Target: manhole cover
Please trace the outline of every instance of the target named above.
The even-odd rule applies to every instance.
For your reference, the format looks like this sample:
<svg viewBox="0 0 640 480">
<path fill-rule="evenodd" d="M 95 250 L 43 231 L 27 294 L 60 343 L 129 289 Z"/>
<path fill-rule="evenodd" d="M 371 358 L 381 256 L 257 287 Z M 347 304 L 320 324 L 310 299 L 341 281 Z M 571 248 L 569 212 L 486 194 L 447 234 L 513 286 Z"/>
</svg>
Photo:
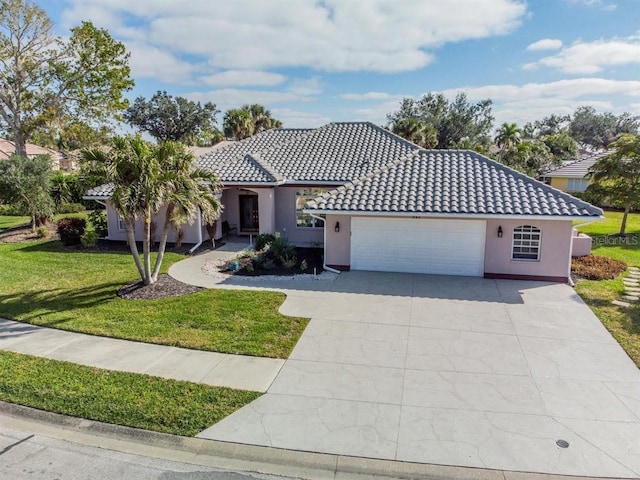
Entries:
<svg viewBox="0 0 640 480">
<path fill-rule="evenodd" d="M 560 439 L 556 441 L 557 446 L 561 447 L 562 448 L 568 448 L 570 443 L 565 440 Z"/>
</svg>

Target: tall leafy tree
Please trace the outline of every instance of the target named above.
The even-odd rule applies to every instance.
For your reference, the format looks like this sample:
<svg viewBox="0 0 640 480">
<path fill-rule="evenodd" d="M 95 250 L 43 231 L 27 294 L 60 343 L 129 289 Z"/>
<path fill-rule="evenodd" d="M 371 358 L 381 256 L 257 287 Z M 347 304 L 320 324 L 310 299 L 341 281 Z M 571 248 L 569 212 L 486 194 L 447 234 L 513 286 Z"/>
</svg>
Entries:
<svg viewBox="0 0 640 480">
<path fill-rule="evenodd" d="M 0 161 L 0 201 L 15 204 L 21 212 L 31 217 L 31 226 L 34 233 L 37 226 L 44 222 L 53 215 L 54 206 L 50 193 L 50 181 L 52 173 L 50 156 L 40 155 L 33 158 L 14 156 L 5 161 Z"/>
<path fill-rule="evenodd" d="M 84 161 L 90 163 L 115 188 L 111 200 L 115 208 L 124 219 L 129 247 L 144 285 L 156 283 L 162 263 L 168 236 L 171 228 L 193 220 L 195 212 L 199 209 L 204 222 L 211 223 L 219 216 L 221 206 L 216 196 L 220 186 L 216 175 L 196 167 L 195 158 L 182 144 L 169 141 L 154 147 L 138 137 L 115 137 L 112 142 L 111 148 L 107 153 L 102 149 L 87 150 L 83 152 Z M 153 268 L 151 258 L 151 222 L 162 206 L 167 206 L 157 256 Z M 134 225 L 137 217 L 143 220 L 142 258 L 135 240 Z"/>
<path fill-rule="evenodd" d="M 458 148 L 461 144 L 470 142 L 475 145 L 488 145 L 490 141 L 490 133 L 493 123 L 493 117 L 491 111 L 491 100 L 483 100 L 474 104 L 468 101 L 465 93 L 459 93 L 451 103 L 443 94 L 429 93 L 418 99 L 407 98 L 403 99 L 398 110 L 387 115 L 388 127 L 393 131 L 399 127 L 410 118 L 415 118 L 425 125 L 431 126 L 437 133 L 437 149 Z"/>
<path fill-rule="evenodd" d="M 528 138 L 539 138 L 551 135 L 555 135 L 567 130 L 571 117 L 567 115 L 552 114 L 542 119 L 526 123 L 523 129 L 524 136 Z"/>
<path fill-rule="evenodd" d="M 217 110 L 216 105 L 211 102 L 203 104 L 189 100 L 183 97 L 173 97 L 165 91 L 158 91 L 148 101 L 143 97 L 138 97 L 125 113 L 125 119 L 130 125 L 150 134 L 159 142 L 176 141 L 192 144 L 196 143 L 197 139 L 203 132 L 215 130 Z"/>
<path fill-rule="evenodd" d="M 233 140 L 241 140 L 270 129 L 282 127 L 282 122 L 272 117 L 270 111 L 263 106 L 258 104 L 245 105 L 237 109 L 231 109 L 226 112 L 223 119 L 223 130 L 226 137 Z"/>
<path fill-rule="evenodd" d="M 565 161 L 576 159 L 579 153 L 577 142 L 571 137 L 567 131 L 561 131 L 557 133 L 545 135 L 539 138 L 549 149 L 551 153 L 559 164 Z"/>
<path fill-rule="evenodd" d="M 583 106 L 576 109 L 569 127 L 569 131 L 571 135 L 581 146 L 602 149 L 608 148 L 611 143 L 621 134 L 627 133 L 634 134 L 638 133 L 638 129 L 640 124 L 640 116 L 634 116 L 628 113 L 624 113 L 618 116 L 615 115 L 610 112 L 598 113 L 592 106 Z"/>
<path fill-rule="evenodd" d="M 87 21 L 72 29 L 70 37 L 66 41 L 54 35 L 51 21 L 43 10 L 29 0 L 3 0 L 0 4 L 0 119 L 3 127 L 16 142 L 16 154 L 24 156 L 26 143 L 36 129 L 65 115 L 92 123 L 107 121 L 128 105 L 122 93 L 132 88 L 133 82 L 130 78 L 129 57 L 123 44 L 114 40 L 106 30 L 97 28 Z"/>
<path fill-rule="evenodd" d="M 586 191 L 595 198 L 601 200 L 606 199 L 614 204 L 620 204 L 624 209 L 619 235 L 625 235 L 628 214 L 631 208 L 640 205 L 640 135 L 624 134 L 610 145 L 614 149 L 613 153 L 598 160 L 591 168 L 589 174 L 592 181 Z"/>
</svg>

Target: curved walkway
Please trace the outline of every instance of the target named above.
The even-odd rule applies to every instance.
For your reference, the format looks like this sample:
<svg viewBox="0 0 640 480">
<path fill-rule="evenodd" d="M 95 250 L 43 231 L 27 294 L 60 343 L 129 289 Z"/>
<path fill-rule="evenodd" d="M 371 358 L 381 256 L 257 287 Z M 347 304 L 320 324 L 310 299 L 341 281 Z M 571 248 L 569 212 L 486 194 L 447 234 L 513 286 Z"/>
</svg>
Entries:
<svg viewBox="0 0 640 480">
<path fill-rule="evenodd" d="M 281 368 L 285 360 L 216 353 L 102 337 L 47 328 L 8 320 L 0 318 L 0 349 L 106 369 L 153 375 L 170 379 L 181 380 L 210 385 L 263 392 L 267 390 Z"/>
</svg>

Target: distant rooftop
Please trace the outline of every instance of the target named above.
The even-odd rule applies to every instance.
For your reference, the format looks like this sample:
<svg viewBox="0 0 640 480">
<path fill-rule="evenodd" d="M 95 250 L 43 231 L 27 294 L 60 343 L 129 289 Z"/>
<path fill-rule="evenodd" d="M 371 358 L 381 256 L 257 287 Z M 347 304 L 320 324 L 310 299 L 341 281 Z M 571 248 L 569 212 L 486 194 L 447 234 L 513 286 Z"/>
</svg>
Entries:
<svg viewBox="0 0 640 480">
<path fill-rule="evenodd" d="M 601 151 L 603 152 L 592 153 L 585 157 L 566 163 L 560 167 L 547 172 L 542 177 L 554 177 L 577 178 L 584 178 L 588 172 L 589 168 L 595 164 L 599 159 L 611 153 L 611 151 Z"/>
</svg>

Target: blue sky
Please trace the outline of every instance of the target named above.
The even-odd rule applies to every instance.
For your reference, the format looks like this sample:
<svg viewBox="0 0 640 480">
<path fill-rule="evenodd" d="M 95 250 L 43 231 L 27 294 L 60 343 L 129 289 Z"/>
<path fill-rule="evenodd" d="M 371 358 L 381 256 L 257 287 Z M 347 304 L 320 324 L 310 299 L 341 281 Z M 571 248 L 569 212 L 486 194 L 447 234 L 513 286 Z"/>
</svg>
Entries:
<svg viewBox="0 0 640 480">
<path fill-rule="evenodd" d="M 385 124 L 386 114 L 396 109 L 402 97 L 419 97 L 426 92 L 442 92 L 450 98 L 462 90 L 474 101 L 491 97 L 497 124 L 506 121 L 522 123 L 553 113 L 570 114 L 580 105 L 593 105 L 597 110 L 640 114 L 640 0 L 371 0 L 56 0 L 37 1 L 48 12 L 61 36 L 84 19 L 109 30 L 115 38 L 124 42 L 131 53 L 132 75 L 137 84 L 129 97 L 150 96 L 158 89 L 200 101 L 213 101 L 222 111 L 248 103 L 262 103 L 289 127 L 313 127 L 332 121 L 365 120 Z"/>
</svg>

